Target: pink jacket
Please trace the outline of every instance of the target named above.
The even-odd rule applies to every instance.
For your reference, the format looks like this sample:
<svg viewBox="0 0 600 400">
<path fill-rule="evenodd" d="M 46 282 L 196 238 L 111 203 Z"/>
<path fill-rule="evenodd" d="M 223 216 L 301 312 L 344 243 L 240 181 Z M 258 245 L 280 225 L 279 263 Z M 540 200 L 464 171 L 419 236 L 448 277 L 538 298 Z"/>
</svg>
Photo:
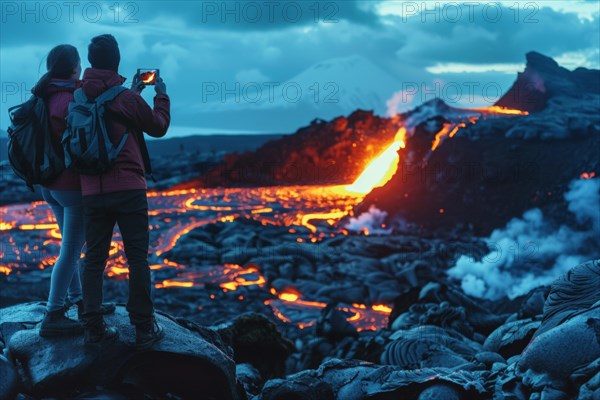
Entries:
<svg viewBox="0 0 600 400">
<path fill-rule="evenodd" d="M 170 101 L 166 93 L 154 96 L 154 108 L 153 110 L 137 92 L 126 90 L 113 100 L 105 105 L 107 131 L 114 144 L 118 144 L 125 133 L 130 134 L 118 156 L 115 165 L 108 171 L 101 175 L 80 175 L 81 186 L 83 196 L 96 194 L 147 188 L 144 172 L 144 165 L 140 147 L 136 133 L 145 132 L 154 137 L 161 137 L 165 135 L 170 123 Z M 83 76 L 83 92 L 89 98 L 95 98 L 109 88 L 123 83 L 126 79 L 115 72 L 110 70 L 87 68 Z"/>
<path fill-rule="evenodd" d="M 46 89 L 47 96 L 46 99 L 46 104 L 53 143 L 59 154 L 63 154 L 61 139 L 66 127 L 66 123 L 65 118 L 68 112 L 68 104 L 73 101 L 73 93 L 77 88 L 81 87 L 82 81 L 78 80 L 72 80 L 52 79 L 49 83 Z M 47 189 L 54 190 L 81 190 L 79 174 L 71 169 L 66 169 L 56 178 L 49 184 L 44 185 Z"/>
</svg>

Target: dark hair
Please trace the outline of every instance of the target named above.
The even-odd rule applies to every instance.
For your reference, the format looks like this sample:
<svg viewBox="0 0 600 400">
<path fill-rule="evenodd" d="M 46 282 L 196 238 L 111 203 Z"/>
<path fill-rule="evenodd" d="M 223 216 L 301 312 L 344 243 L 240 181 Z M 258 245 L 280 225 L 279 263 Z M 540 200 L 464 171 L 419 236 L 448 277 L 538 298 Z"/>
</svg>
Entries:
<svg viewBox="0 0 600 400">
<path fill-rule="evenodd" d="M 92 68 L 113 70 L 117 73 L 120 60 L 120 53 L 117 41 L 111 34 L 104 34 L 92 38 L 88 48 L 88 59 L 92 67 Z"/>
<path fill-rule="evenodd" d="M 66 44 L 61 44 L 51 49 L 47 56 L 46 63 L 47 71 L 40 79 L 33 88 L 32 92 L 34 95 L 43 97 L 46 93 L 46 88 L 50 80 L 54 78 L 59 79 L 69 79 L 72 75 L 77 66 L 80 61 L 80 57 L 78 51 L 74 46 Z"/>
</svg>

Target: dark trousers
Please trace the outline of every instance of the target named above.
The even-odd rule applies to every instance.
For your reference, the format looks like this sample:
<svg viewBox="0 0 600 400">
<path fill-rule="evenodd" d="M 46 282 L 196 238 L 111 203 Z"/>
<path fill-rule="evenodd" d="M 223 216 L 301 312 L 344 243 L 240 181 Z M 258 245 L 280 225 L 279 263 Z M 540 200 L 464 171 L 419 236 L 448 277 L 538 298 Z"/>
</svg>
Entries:
<svg viewBox="0 0 600 400">
<path fill-rule="evenodd" d="M 96 195 L 83 196 L 84 215 L 87 249 L 85 254 L 82 287 L 83 291 L 84 311 L 83 318 L 85 326 L 91 328 L 97 327 L 103 323 L 103 318 L 99 311 L 103 300 L 103 275 L 109 253 L 112 235 L 115 223 L 119 226 L 129 267 L 129 296 L 126 309 L 129 313 L 131 323 L 137 325 L 149 323 L 153 315 L 153 305 L 151 295 L 151 278 L 148 260 L 149 233 L 148 226 L 148 204 L 145 190 L 130 190 Z"/>
</svg>

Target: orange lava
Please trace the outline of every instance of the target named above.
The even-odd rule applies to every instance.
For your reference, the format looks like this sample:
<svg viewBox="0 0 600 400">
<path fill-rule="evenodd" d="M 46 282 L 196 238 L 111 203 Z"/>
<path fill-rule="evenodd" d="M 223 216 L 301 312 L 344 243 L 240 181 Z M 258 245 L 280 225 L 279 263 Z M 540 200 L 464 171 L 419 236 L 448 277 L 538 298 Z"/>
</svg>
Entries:
<svg viewBox="0 0 600 400">
<path fill-rule="evenodd" d="M 479 108 L 470 109 L 468 110 L 474 111 L 478 111 L 486 113 L 502 114 L 507 115 L 529 115 L 529 112 L 527 111 L 520 110 L 516 109 L 512 109 L 499 106 L 489 106 L 491 107 Z"/>
<path fill-rule="evenodd" d="M 407 129 L 401 126 L 392 142 L 379 155 L 369 162 L 355 181 L 350 185 L 196 189 L 153 191 L 147 193 L 149 205 L 150 261 L 152 270 L 175 268 L 175 277 L 154 284 L 159 290 L 173 287 L 188 288 L 212 284 L 224 291 L 236 291 L 245 286 L 263 287 L 267 284 L 258 267 L 231 264 L 205 267 L 179 265 L 164 258 L 166 253 L 173 249 L 180 239 L 195 229 L 209 224 L 230 223 L 239 218 L 257 221 L 264 226 L 270 225 L 289 227 L 290 240 L 309 245 L 327 237 L 350 234 L 342 227 L 336 227 L 336 222 L 352 213 L 353 208 L 374 188 L 385 185 L 397 171 L 399 160 L 399 150 L 406 147 Z M 60 243 L 61 235 L 52 212 L 44 201 L 0 207 L 0 240 L 7 245 L 0 249 L 1 260 L 0 273 L 7 275 L 22 268 L 45 268 L 55 263 Z M 327 304 L 306 299 L 299 293 L 292 291 L 272 294 L 276 297 L 266 301 L 280 319 L 296 324 L 301 328 L 314 325 L 315 318 L 295 317 L 305 311 L 320 312 Z M 373 305 L 353 304 L 338 308 L 347 315 L 347 320 L 361 330 L 385 327 L 391 308 L 386 305 Z M 432 144 L 432 151 L 439 147 L 442 142 L 456 135 L 459 130 L 477 122 L 480 117 L 487 115 L 527 115 L 527 112 L 494 107 L 465 110 L 465 116 L 444 125 Z M 113 279 L 127 279 L 128 265 L 120 234 L 116 231 L 111 242 L 109 258 L 107 262 L 107 275 Z M 596 176 L 594 172 L 585 172 L 580 177 L 589 178 Z"/>
<path fill-rule="evenodd" d="M 399 159 L 398 152 L 399 148 L 405 148 L 406 138 L 406 127 L 401 127 L 396 134 L 393 143 L 388 146 L 381 154 L 371 161 L 368 165 L 354 182 L 345 188 L 350 192 L 365 194 L 369 193 L 372 189 L 385 185 L 393 176 L 396 173 Z"/>
<path fill-rule="evenodd" d="M 315 315 L 320 314 L 320 310 L 324 309 L 327 305 L 327 303 L 303 300 L 301 295 L 296 289 L 289 288 L 279 293 L 271 287 L 271 293 L 278 297 L 275 299 L 266 300 L 265 304 L 270 306 L 273 310 L 275 315 L 284 322 L 289 323 L 294 323 L 301 329 L 312 326 L 316 323 L 315 317 L 298 321 L 293 321 L 291 315 L 295 315 L 297 310 L 303 311 L 312 310 Z M 388 305 L 375 305 L 368 307 L 363 304 L 353 304 L 349 306 L 340 305 L 335 308 L 347 315 L 346 320 L 356 327 L 357 331 L 382 329 L 387 326 L 388 317 L 392 310 Z M 290 315 L 286 315 L 289 311 Z"/>
<path fill-rule="evenodd" d="M 596 175 L 594 171 L 590 172 L 584 172 L 580 175 L 580 179 L 591 179 L 595 177 Z"/>
</svg>

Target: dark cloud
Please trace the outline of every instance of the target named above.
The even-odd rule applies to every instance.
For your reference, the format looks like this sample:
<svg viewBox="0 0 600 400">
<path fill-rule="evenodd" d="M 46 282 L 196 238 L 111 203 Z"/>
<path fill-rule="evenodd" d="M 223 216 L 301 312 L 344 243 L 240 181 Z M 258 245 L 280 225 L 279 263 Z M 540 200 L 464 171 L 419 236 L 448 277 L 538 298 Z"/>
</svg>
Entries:
<svg viewBox="0 0 600 400">
<path fill-rule="evenodd" d="M 424 65 L 429 65 L 433 62 L 490 63 L 521 63 L 526 52 L 533 50 L 552 56 L 557 56 L 564 53 L 599 47 L 599 30 L 600 22 L 597 15 L 591 20 L 580 20 L 576 14 L 566 14 L 545 7 L 536 9 L 528 14 L 521 12 L 517 18 L 512 9 L 498 6 L 501 17 L 497 19 L 484 18 L 481 14 L 476 14 L 472 22 L 465 18 L 455 22 L 442 17 L 435 23 L 435 14 L 427 15 L 424 23 L 420 15 L 404 19 L 400 17 L 387 17 L 393 24 L 391 28 L 411 38 L 397 52 L 398 57 L 404 60 L 413 60 Z"/>
<path fill-rule="evenodd" d="M 32 15 L 3 13 L 0 29 L 0 69 L 2 82 L 18 83 L 30 88 L 41 74 L 39 67 L 50 48 L 58 43 L 70 43 L 78 47 L 85 69 L 87 45 L 91 37 L 101 33 L 113 33 L 119 42 L 122 56 L 120 72 L 130 78 L 138 67 L 158 67 L 167 81 L 168 91 L 172 98 L 173 124 L 181 126 L 219 126 L 242 129 L 292 131 L 311 119 L 311 115 L 330 118 L 334 112 L 344 112 L 333 108 L 324 114 L 316 107 L 265 111 L 261 113 L 233 104 L 231 110 L 216 113 L 188 112 L 202 107 L 200 96 L 203 82 L 212 82 L 231 86 L 241 79 L 269 80 L 282 83 L 325 60 L 356 55 L 369 60 L 402 83 L 415 83 L 429 87 L 438 79 L 444 82 L 499 82 L 502 88 L 508 87 L 514 78 L 514 74 L 493 73 L 431 74 L 424 68 L 445 63 L 482 64 L 496 63 L 523 64 L 525 53 L 532 50 L 556 57 L 568 52 L 588 52 L 599 47 L 600 28 L 597 14 L 592 21 L 546 8 L 537 10 L 535 23 L 515 22 L 510 10 L 503 7 L 503 18 L 493 23 L 482 18 L 454 23 L 443 18 L 437 21 L 430 17 L 423 23 L 419 15 L 405 19 L 394 15 L 379 16 L 376 1 L 303 2 L 279 1 L 273 19 L 269 19 L 264 1 L 227 3 L 234 14 L 226 14 L 221 2 L 164 1 L 130 2 L 121 0 L 114 2 L 95 2 L 103 7 L 101 17 L 97 22 L 91 5 L 84 14 L 84 7 L 93 2 L 79 2 L 72 19 L 65 12 L 61 20 L 53 22 L 50 14 L 41 11 L 37 23 Z M 243 11 L 243 4 L 254 4 L 263 7 L 263 19 L 253 22 L 250 5 Z M 360 73 L 355 79 L 357 84 L 368 88 L 377 78 Z M 302 8 L 302 17 L 293 22 L 292 14 L 283 17 L 284 6 L 291 13 L 296 4 Z M 22 98 L 4 98 L 0 107 L 0 115 L 6 116 L 6 108 Z M 150 103 L 153 95 L 151 88 L 143 95 Z M 5 128 L 7 118 L 0 118 L 0 127 Z M 109 8 L 120 3 L 121 9 Z M 318 9 L 318 23 L 314 18 Z"/>
<path fill-rule="evenodd" d="M 319 24 L 335 24 L 340 21 L 348 21 L 359 25 L 375 26 L 379 25 L 379 17 L 369 5 L 356 1 L 303 1 L 281 0 L 275 1 L 267 0 L 253 1 L 204 1 L 200 2 L 182 1 L 170 1 L 162 6 L 150 1 L 137 2 L 139 10 L 139 19 L 143 21 L 164 17 L 172 17 L 181 18 L 192 28 L 232 31 L 258 31 L 281 30 Z"/>
</svg>

